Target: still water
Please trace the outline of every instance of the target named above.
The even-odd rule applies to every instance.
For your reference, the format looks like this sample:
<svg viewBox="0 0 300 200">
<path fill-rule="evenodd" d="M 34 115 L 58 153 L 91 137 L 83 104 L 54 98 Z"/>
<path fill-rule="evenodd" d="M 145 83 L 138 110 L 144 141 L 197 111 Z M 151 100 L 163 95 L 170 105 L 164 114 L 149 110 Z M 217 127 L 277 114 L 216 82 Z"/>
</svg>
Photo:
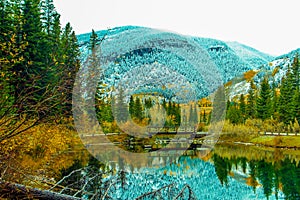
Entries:
<svg viewBox="0 0 300 200">
<path fill-rule="evenodd" d="M 90 187 L 92 192 L 99 190 L 100 199 L 134 199 L 181 199 L 227 200 L 269 199 L 283 199 L 300 200 L 300 149 L 279 149 L 242 145 L 223 145 L 216 145 L 212 151 L 193 150 L 173 160 L 172 154 L 161 152 L 154 156 L 144 159 L 136 159 L 136 163 L 128 163 L 134 159 L 123 156 L 119 156 L 109 155 L 111 159 L 109 167 L 112 173 L 104 176 L 101 180 L 93 179 L 94 181 Z M 94 146 L 98 148 L 109 148 L 107 146 Z M 83 196 L 83 198 L 89 199 L 91 196 Z M 104 156 L 108 156 L 109 150 Z M 88 165 L 93 165 L 94 161 Z"/>
<path fill-rule="evenodd" d="M 124 167 L 126 173 L 124 177 L 126 184 L 122 184 L 116 185 L 114 189 L 110 191 L 109 196 L 115 199 L 154 199 L 197 199 L 214 200 L 218 199 L 231 200 L 239 199 L 243 200 L 254 199 L 300 199 L 300 150 L 274 149 L 268 149 L 254 146 L 236 145 L 217 145 L 214 150 L 204 156 L 195 150 L 193 154 L 182 156 L 177 160 L 163 167 L 151 167 L 154 162 L 168 162 L 168 157 L 161 155 L 155 158 L 151 158 L 148 167 L 136 168 Z"/>
</svg>

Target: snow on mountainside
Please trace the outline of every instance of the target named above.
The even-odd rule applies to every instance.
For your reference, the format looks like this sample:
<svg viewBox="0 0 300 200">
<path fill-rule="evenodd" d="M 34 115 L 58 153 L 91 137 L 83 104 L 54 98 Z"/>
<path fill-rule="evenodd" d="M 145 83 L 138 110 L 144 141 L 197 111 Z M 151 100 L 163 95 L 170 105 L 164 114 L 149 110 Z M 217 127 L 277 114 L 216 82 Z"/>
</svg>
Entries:
<svg viewBox="0 0 300 200">
<path fill-rule="evenodd" d="M 288 68 L 292 63 L 295 56 L 300 55 L 300 47 L 299 49 L 292 51 L 291 52 L 277 57 L 271 61 L 267 64 L 262 65 L 258 70 L 255 70 L 255 75 L 251 78 L 253 79 L 255 84 L 258 86 L 265 76 L 269 77 L 270 84 L 275 83 L 275 86 L 279 84 L 282 78 L 286 73 L 288 69 Z M 226 87 L 228 96 L 231 99 L 240 95 L 241 94 L 247 94 L 249 89 L 250 89 L 250 85 L 249 80 L 246 80 L 243 75 L 242 75 L 231 80 L 231 83 Z"/>
<path fill-rule="evenodd" d="M 264 66 L 269 66 L 269 62 L 273 61 L 274 57 L 261 52 L 250 47 L 236 42 L 226 42 L 214 39 L 178 35 L 144 27 L 130 26 L 125 26 L 96 32 L 100 39 L 106 34 L 105 43 L 101 46 L 107 53 L 106 58 L 109 62 L 100 67 L 104 70 L 105 83 L 108 85 L 113 85 L 121 79 L 125 78 L 129 87 L 136 87 L 137 82 L 129 79 L 128 77 L 134 78 L 135 74 L 129 74 L 140 66 L 145 66 L 148 71 L 155 68 L 157 71 L 161 70 L 166 73 L 169 77 L 174 77 L 177 73 L 179 78 L 173 80 L 170 78 L 160 79 L 158 83 L 151 84 L 151 80 L 158 80 L 156 75 L 162 75 L 165 73 L 147 73 L 143 78 L 145 84 L 138 88 L 139 91 L 144 91 L 159 90 L 162 85 L 171 85 L 175 83 L 176 87 L 172 85 L 172 90 L 180 91 L 180 88 L 188 86 L 183 84 L 180 80 L 185 79 L 189 83 L 197 83 L 198 87 L 193 89 L 197 94 L 197 99 L 206 96 L 212 91 L 206 88 L 209 87 L 216 89 L 215 86 L 210 86 L 208 81 L 204 79 L 208 76 L 206 73 L 214 74 L 220 74 L 221 81 L 225 83 L 249 70 L 257 70 Z M 194 64 L 190 62 L 193 56 L 197 56 L 190 46 L 191 43 L 199 44 L 202 54 L 207 54 L 210 60 L 216 67 L 216 69 L 206 69 L 205 74 L 198 74 L 197 69 L 194 68 Z M 90 53 L 88 49 L 91 32 L 86 34 L 77 35 L 82 55 L 81 59 L 83 63 Z M 130 49 L 126 50 L 127 46 L 132 44 L 137 46 L 141 43 L 148 44 L 159 44 L 161 47 L 152 46 L 149 48 L 139 48 L 135 50 Z M 175 47 L 175 52 L 164 46 L 164 39 L 171 36 L 176 39 L 167 41 L 169 46 Z M 170 97 L 175 94 L 171 91 Z M 166 93 L 167 89 L 161 92 Z M 190 60 L 186 59 L 184 56 L 188 57 Z"/>
</svg>

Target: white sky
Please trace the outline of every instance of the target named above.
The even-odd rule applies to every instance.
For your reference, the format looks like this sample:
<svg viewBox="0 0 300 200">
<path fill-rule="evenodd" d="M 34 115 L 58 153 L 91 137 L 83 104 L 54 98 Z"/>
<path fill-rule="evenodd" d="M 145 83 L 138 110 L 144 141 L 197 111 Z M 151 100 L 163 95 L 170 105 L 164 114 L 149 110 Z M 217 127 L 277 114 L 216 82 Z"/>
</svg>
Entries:
<svg viewBox="0 0 300 200">
<path fill-rule="evenodd" d="M 77 34 L 91 32 L 92 29 L 99 30 L 126 25 L 135 25 L 168 30 L 182 34 L 213 38 L 228 41 L 236 41 L 250 46 L 264 52 L 274 55 L 281 55 L 295 49 L 300 48 L 300 11 L 299 0 L 211 0 L 108 0 L 53 0 L 57 10 L 61 15 L 61 21 L 63 25 L 69 21 Z"/>
</svg>

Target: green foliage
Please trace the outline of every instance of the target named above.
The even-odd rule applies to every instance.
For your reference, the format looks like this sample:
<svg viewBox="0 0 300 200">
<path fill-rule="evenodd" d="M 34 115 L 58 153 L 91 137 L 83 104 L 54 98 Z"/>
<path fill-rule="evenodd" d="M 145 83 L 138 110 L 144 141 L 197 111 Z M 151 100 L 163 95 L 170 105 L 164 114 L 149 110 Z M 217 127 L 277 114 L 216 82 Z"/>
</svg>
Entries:
<svg viewBox="0 0 300 200">
<path fill-rule="evenodd" d="M 215 155 L 214 153 L 213 158 L 215 169 L 215 171 L 219 179 L 221 184 L 227 186 L 229 185 L 228 175 L 231 170 L 231 165 L 230 161 L 229 163 L 227 158 L 223 158 L 216 154 Z"/>
<path fill-rule="evenodd" d="M 253 80 L 250 83 L 250 88 L 248 92 L 248 96 L 246 108 L 246 112 L 247 118 L 255 118 L 256 114 L 256 103 L 255 86 Z"/>
<path fill-rule="evenodd" d="M 233 102 L 230 106 L 226 114 L 226 118 L 229 119 L 230 123 L 234 124 L 238 124 L 243 122 L 242 115 L 240 110 L 237 104 L 238 103 Z"/>
<path fill-rule="evenodd" d="M 0 120 L 9 120 L 3 125 L 7 128 L 1 128 L 6 133 L 0 135 L 0 140 L 6 137 L 11 137 L 32 127 L 42 120 L 56 120 L 71 117 L 71 113 L 72 91 L 76 73 L 79 68 L 79 50 L 76 36 L 69 23 L 63 31 L 60 26 L 60 15 L 56 12 L 52 0 L 26 0 L 22 1 L 12 0 L 5 0 L 0 2 L 0 68 Z M 22 129 L 19 128 L 27 121 L 32 121 L 33 123 Z"/>
<path fill-rule="evenodd" d="M 257 187 L 262 187 L 266 199 L 268 199 L 274 195 L 278 198 L 278 193 L 280 189 L 283 193 L 286 199 L 290 199 L 294 200 L 299 199 L 300 195 L 300 189 L 299 191 L 300 183 L 300 178 L 299 174 L 300 168 L 299 164 L 293 159 L 289 158 L 285 156 L 280 159 L 275 158 L 276 162 L 274 162 L 274 158 L 273 156 L 277 154 L 272 153 L 272 161 L 267 161 L 266 156 L 262 156 L 261 151 L 256 152 L 251 150 L 251 155 L 249 160 L 249 156 L 245 156 L 245 152 L 250 148 L 243 149 L 241 156 L 239 153 L 232 155 L 232 152 L 239 152 L 235 150 L 237 149 L 230 146 L 231 150 L 225 154 L 222 152 L 217 153 L 215 152 L 213 156 L 214 165 L 216 173 L 222 185 L 228 184 L 228 175 L 235 176 L 231 171 L 231 167 L 241 168 L 244 172 L 249 165 L 249 173 L 250 177 L 246 178 L 246 183 L 252 187 L 255 193 Z M 223 146 L 221 149 L 226 151 Z M 259 153 L 254 155 L 253 153 Z"/>
<path fill-rule="evenodd" d="M 239 104 L 239 108 L 241 116 L 242 119 L 241 119 L 243 122 L 243 124 L 247 116 L 246 115 L 246 106 L 245 99 L 243 94 L 241 94 L 240 97 Z"/>
<path fill-rule="evenodd" d="M 263 120 L 267 119 L 271 117 L 271 91 L 268 78 L 266 77 L 265 77 L 261 84 L 260 92 L 259 96 L 257 100 L 257 116 L 258 118 Z"/>
<path fill-rule="evenodd" d="M 261 83 L 259 88 L 257 89 L 253 81 L 250 82 L 250 87 L 246 99 L 244 95 L 241 95 L 238 102 L 232 102 L 228 100 L 226 108 L 227 112 L 226 117 L 232 124 L 239 124 L 245 122 L 246 118 L 255 119 L 260 119 L 264 121 L 263 125 L 258 128 L 268 131 L 297 131 L 297 124 L 300 118 L 300 96 L 299 67 L 300 67 L 298 55 L 294 58 L 292 66 L 288 68 L 286 75 L 282 78 L 281 83 L 277 86 L 274 81 L 272 82 L 266 76 Z M 271 82 L 272 88 L 269 83 L 269 81 Z"/>
</svg>

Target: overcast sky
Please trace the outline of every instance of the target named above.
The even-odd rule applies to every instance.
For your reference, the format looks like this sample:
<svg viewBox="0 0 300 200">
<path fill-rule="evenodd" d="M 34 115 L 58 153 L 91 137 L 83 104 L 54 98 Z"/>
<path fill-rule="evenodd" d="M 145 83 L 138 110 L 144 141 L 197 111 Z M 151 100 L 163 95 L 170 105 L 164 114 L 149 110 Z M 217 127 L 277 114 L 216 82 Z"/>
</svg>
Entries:
<svg viewBox="0 0 300 200">
<path fill-rule="evenodd" d="M 126 25 L 135 25 L 168 30 L 182 34 L 213 38 L 228 41 L 236 41 L 250 46 L 264 52 L 274 55 L 281 55 L 295 49 L 300 48 L 300 11 L 299 0 L 211 0 L 108 0 L 53 0 L 57 10 L 61 15 L 61 21 L 63 25 L 69 21 L 77 34 L 91 32 L 92 29 L 99 30 Z"/>
</svg>

